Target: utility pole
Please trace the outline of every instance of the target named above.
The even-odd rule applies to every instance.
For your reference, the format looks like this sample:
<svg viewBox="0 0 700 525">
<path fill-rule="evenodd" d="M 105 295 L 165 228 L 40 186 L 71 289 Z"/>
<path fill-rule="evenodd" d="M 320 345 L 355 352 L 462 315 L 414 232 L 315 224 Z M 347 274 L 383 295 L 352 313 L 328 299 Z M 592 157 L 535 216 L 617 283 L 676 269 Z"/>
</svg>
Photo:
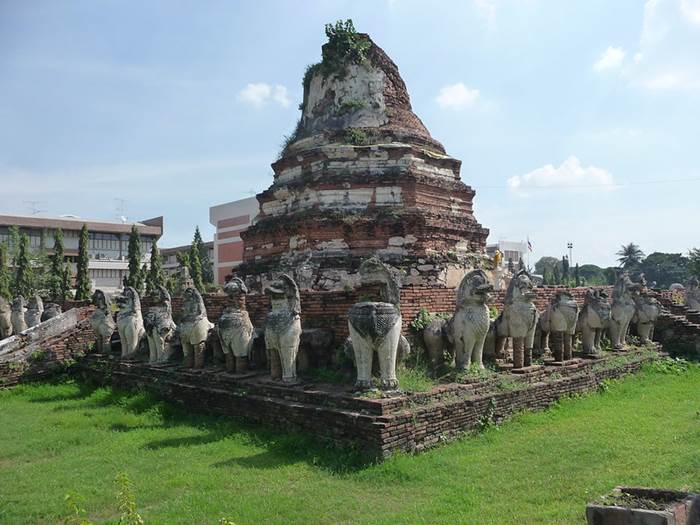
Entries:
<svg viewBox="0 0 700 525">
<path fill-rule="evenodd" d="M 573 264 L 572 252 L 573 248 L 573 243 L 569 242 L 567 243 L 567 247 L 569 251 L 569 265 L 572 266 Z"/>
</svg>

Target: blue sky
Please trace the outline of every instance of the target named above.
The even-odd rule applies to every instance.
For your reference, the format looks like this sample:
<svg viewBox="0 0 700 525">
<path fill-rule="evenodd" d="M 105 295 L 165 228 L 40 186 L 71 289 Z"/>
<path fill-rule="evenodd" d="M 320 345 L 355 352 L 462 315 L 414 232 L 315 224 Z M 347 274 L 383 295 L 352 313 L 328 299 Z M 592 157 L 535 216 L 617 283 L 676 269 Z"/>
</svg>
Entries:
<svg viewBox="0 0 700 525">
<path fill-rule="evenodd" d="M 646 251 L 684 252 L 700 243 L 700 129 L 700 0 L 474 0 L 425 2 L 420 0 L 200 1 L 45 1 L 3 0 L 0 4 L 0 213 L 28 213 L 30 199 L 49 215 L 69 213 L 92 218 L 115 218 L 118 199 L 125 199 L 129 219 L 165 215 L 166 231 L 161 247 L 189 242 L 196 223 L 209 238 L 208 207 L 252 195 L 271 184 L 271 168 L 284 134 L 290 132 L 297 120 L 304 67 L 319 60 L 325 22 L 349 17 L 395 60 L 410 91 L 414 110 L 451 155 L 463 160 L 462 179 L 476 189 L 475 212 L 478 220 L 492 231 L 490 240 L 531 238 L 534 248 L 532 263 L 541 255 L 562 256 L 568 241 L 574 242 L 574 261 L 613 264 L 619 244 L 635 241 Z"/>
</svg>

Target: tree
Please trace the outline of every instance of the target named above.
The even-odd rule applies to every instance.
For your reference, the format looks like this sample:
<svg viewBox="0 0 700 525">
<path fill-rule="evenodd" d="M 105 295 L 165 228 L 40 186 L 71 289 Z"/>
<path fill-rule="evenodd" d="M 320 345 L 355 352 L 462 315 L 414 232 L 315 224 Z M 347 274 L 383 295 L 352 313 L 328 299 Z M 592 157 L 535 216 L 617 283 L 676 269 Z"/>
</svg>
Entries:
<svg viewBox="0 0 700 525">
<path fill-rule="evenodd" d="M 561 274 L 558 266 L 554 266 L 553 270 L 552 271 L 552 284 L 557 285 L 561 284 L 562 280 Z"/>
<path fill-rule="evenodd" d="M 214 282 L 213 267 L 206 247 L 202 239 L 200 231 L 197 225 L 195 232 L 193 242 L 196 245 L 202 271 L 202 279 L 204 283 L 208 283 L 210 284 Z"/>
<path fill-rule="evenodd" d="M 29 255 L 29 237 L 23 233 L 20 237 L 16 259 L 15 276 L 12 288 L 14 296 L 22 295 L 26 298 L 31 296 L 34 292 L 34 283 L 33 270 L 31 266 Z"/>
<path fill-rule="evenodd" d="M 679 253 L 666 253 L 654 252 L 646 257 L 640 264 L 640 271 L 644 273 L 646 278 L 650 283 L 655 282 L 657 287 L 663 288 L 667 288 L 674 283 L 684 283 L 690 278 L 690 260 Z"/>
<path fill-rule="evenodd" d="M 48 280 L 48 288 L 49 296 L 54 300 L 63 300 L 67 298 L 64 282 L 65 278 L 64 244 L 62 230 L 58 227 L 54 233 L 54 242 L 53 253 L 50 257 L 50 274 Z"/>
<path fill-rule="evenodd" d="M 577 263 L 575 267 L 574 273 L 575 285 L 577 287 L 581 286 L 581 280 L 579 264 Z"/>
<path fill-rule="evenodd" d="M 640 247 L 634 243 L 630 243 L 626 245 L 622 245 L 621 249 L 616 254 L 618 257 L 618 261 L 623 269 L 628 270 L 634 269 L 638 267 L 644 257 L 644 254 Z"/>
<path fill-rule="evenodd" d="M 204 284 L 202 278 L 202 270 L 200 258 L 198 255 L 198 251 L 193 241 L 189 254 L 190 271 L 191 277 L 195 287 L 200 293 L 204 293 Z"/>
<path fill-rule="evenodd" d="M 128 271 L 127 284 L 135 289 L 139 294 L 143 294 L 144 282 L 144 276 L 141 265 L 141 245 L 139 233 L 135 225 L 133 225 L 130 234 L 128 246 Z"/>
<path fill-rule="evenodd" d="M 89 261 L 88 252 L 88 248 L 89 236 L 87 226 L 83 224 L 80 234 L 77 266 L 76 283 L 75 300 L 80 301 L 89 300 L 90 298 L 91 285 L 88 270 Z"/>
<path fill-rule="evenodd" d="M 562 259 L 562 275 L 563 283 L 568 285 L 569 283 L 569 261 L 567 256 L 563 256 Z"/>
<path fill-rule="evenodd" d="M 150 258 L 150 266 L 146 278 L 146 290 L 148 294 L 152 294 L 159 286 L 165 286 L 166 281 L 162 266 L 162 260 L 157 245 L 155 241 L 152 244 Z"/>
<path fill-rule="evenodd" d="M 8 249 L 6 243 L 0 243 L 0 296 L 10 300 L 12 295 L 10 289 L 11 281 L 10 270 L 8 264 Z"/>
<path fill-rule="evenodd" d="M 693 248 L 689 250 L 688 259 L 688 270 L 690 274 L 700 279 L 700 248 Z"/>
<path fill-rule="evenodd" d="M 604 272 L 606 280 L 606 284 L 610 285 L 614 285 L 616 283 L 618 275 L 619 269 L 620 268 L 613 267 L 609 267 L 604 269 Z"/>
<path fill-rule="evenodd" d="M 544 275 L 545 268 L 549 269 L 550 274 L 556 266 L 558 266 L 560 261 L 557 258 L 548 256 L 542 256 L 535 264 L 535 270 L 537 274 Z"/>
<path fill-rule="evenodd" d="M 543 285 L 550 285 L 551 283 L 551 279 L 550 272 L 549 268 L 545 266 L 542 273 L 543 279 Z"/>
<path fill-rule="evenodd" d="M 20 233 L 19 229 L 17 225 L 13 225 L 8 227 L 8 255 L 11 266 L 16 267 L 17 265 L 17 258 L 20 242 Z"/>
<path fill-rule="evenodd" d="M 64 299 L 69 298 L 71 289 L 72 273 L 72 269 L 70 264 L 65 264 L 62 273 L 62 277 L 60 285 L 60 292 L 59 296 Z"/>
</svg>

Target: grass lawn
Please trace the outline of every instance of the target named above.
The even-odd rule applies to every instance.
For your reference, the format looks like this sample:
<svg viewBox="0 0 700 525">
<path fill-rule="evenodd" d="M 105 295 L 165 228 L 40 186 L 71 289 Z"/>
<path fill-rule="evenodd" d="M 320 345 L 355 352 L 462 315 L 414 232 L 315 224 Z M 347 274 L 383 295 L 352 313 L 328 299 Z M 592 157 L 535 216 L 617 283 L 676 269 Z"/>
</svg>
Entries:
<svg viewBox="0 0 700 525">
<path fill-rule="evenodd" d="M 582 524 L 585 503 L 619 484 L 700 489 L 700 367 L 693 365 L 684 373 L 666 373 L 648 366 L 643 373 L 611 385 L 607 392 L 565 401 L 545 412 L 523 414 L 502 426 L 416 456 L 400 455 L 382 464 L 362 466 L 319 445 L 278 429 L 261 429 L 237 421 L 188 415 L 144 395 L 124 394 L 105 389 L 95 390 L 73 383 L 23 385 L 0 393 L 0 524 L 62 523 L 69 514 L 64 495 L 72 492 L 94 523 L 118 523 L 115 476 L 125 472 L 133 483 L 137 506 L 146 524 L 217 524 L 223 516 L 237 524 L 437 523 L 462 524 Z"/>
</svg>

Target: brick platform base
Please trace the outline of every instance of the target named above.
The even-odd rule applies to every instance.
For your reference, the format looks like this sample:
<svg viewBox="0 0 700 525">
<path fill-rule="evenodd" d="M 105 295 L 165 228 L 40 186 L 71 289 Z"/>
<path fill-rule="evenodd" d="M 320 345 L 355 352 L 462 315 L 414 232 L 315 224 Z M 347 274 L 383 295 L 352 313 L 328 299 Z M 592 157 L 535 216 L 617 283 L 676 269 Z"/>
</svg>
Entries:
<svg viewBox="0 0 700 525">
<path fill-rule="evenodd" d="M 251 374 L 239 378 L 214 367 L 196 371 L 181 369 L 175 365 L 153 366 L 139 362 L 122 362 L 112 356 L 89 355 L 82 359 L 75 370 L 82 379 L 96 384 L 128 389 L 146 390 L 185 407 L 192 411 L 235 416 L 285 429 L 292 429 L 330 440 L 341 446 L 357 446 L 368 457 L 384 459 L 397 451 L 419 451 L 491 422 L 497 423 L 515 413 L 525 409 L 536 410 L 545 408 L 564 396 L 595 390 L 605 380 L 614 379 L 639 370 L 644 363 L 654 360 L 660 355 L 657 351 L 632 350 L 623 354 L 610 354 L 597 361 L 579 360 L 567 366 L 545 366 L 526 374 L 516 376 L 506 372 L 494 374 L 484 379 L 474 379 L 470 383 L 441 385 L 426 393 L 402 394 L 380 398 L 361 397 L 352 393 L 349 386 L 312 383 L 291 387 L 271 382 L 268 376 Z"/>
</svg>

